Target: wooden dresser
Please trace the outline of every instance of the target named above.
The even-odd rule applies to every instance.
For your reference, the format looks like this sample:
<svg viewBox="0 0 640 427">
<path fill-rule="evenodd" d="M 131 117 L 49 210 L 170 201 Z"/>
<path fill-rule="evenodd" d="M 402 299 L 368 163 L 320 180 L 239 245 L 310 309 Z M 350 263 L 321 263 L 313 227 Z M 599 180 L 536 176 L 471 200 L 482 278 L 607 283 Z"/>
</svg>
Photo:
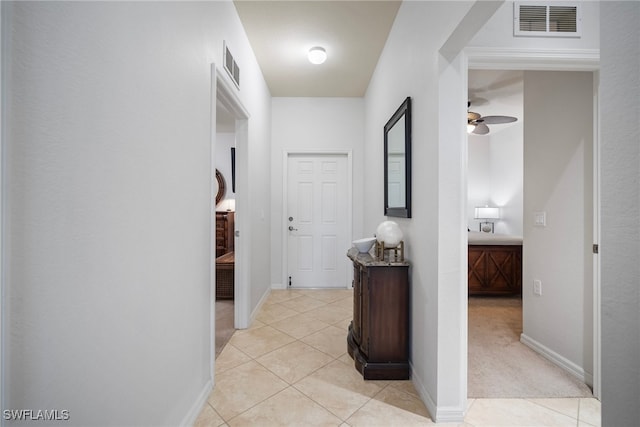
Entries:
<svg viewBox="0 0 640 427">
<path fill-rule="evenodd" d="M 216 300 L 221 299 L 234 299 L 234 285 L 235 287 L 234 276 L 235 252 L 231 251 L 217 258 L 216 259 Z"/>
<path fill-rule="evenodd" d="M 360 254 L 356 248 L 351 248 L 346 255 L 353 261 L 354 275 L 353 283 L 354 299 L 353 320 L 350 325 L 347 339 L 348 353 L 354 360 L 356 369 L 368 380 L 401 380 L 409 378 L 409 297 L 408 262 L 391 262 L 382 261 L 369 254 Z"/>
<path fill-rule="evenodd" d="M 234 212 L 230 212 L 216 212 L 216 257 L 218 257 L 234 250 Z"/>
<path fill-rule="evenodd" d="M 482 295 L 509 295 L 514 296 L 522 294 L 522 245 L 468 245 L 468 292 L 469 296 Z"/>
</svg>

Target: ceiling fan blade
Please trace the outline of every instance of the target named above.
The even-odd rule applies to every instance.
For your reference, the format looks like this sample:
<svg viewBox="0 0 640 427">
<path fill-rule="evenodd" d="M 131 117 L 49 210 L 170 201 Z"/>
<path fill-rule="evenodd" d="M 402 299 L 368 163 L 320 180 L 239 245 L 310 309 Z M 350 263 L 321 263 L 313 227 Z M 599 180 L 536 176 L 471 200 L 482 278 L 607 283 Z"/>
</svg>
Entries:
<svg viewBox="0 0 640 427">
<path fill-rule="evenodd" d="M 500 124 L 509 123 L 517 121 L 517 118 L 509 116 L 485 116 L 483 117 L 482 118 L 483 122 L 487 124 Z"/>
<path fill-rule="evenodd" d="M 484 135 L 489 133 L 489 129 L 487 125 L 483 123 L 478 123 L 475 127 L 475 129 L 470 133 L 480 135 Z"/>
</svg>

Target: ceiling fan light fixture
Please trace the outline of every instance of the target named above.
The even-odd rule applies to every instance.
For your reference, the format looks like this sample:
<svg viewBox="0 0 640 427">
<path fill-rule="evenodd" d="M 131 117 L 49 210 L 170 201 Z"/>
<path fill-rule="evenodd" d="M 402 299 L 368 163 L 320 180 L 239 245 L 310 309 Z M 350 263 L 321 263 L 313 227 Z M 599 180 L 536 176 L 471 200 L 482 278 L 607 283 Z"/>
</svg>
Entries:
<svg viewBox="0 0 640 427">
<path fill-rule="evenodd" d="M 517 121 L 517 117 L 507 116 L 501 116 L 495 115 L 483 117 L 481 114 L 467 110 L 467 134 L 486 135 L 491 131 L 487 125 L 511 123 Z M 466 108 L 469 108 L 471 104 L 469 101 Z"/>
<path fill-rule="evenodd" d="M 325 62 L 327 58 L 327 54 L 325 49 L 324 48 L 319 46 L 315 46 L 310 49 L 308 53 L 308 58 L 311 63 L 317 65 L 321 64 Z"/>
</svg>

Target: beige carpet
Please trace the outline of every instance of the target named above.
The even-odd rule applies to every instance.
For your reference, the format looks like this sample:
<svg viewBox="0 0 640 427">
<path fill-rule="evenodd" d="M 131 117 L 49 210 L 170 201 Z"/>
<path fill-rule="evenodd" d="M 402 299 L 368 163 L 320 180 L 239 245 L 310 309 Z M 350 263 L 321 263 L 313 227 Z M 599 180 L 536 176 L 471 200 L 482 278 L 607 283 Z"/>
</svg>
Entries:
<svg viewBox="0 0 640 427">
<path fill-rule="evenodd" d="M 217 300 L 215 303 L 216 307 L 215 342 L 216 359 L 235 331 L 234 326 L 234 300 Z"/>
<path fill-rule="evenodd" d="M 592 397 L 591 390 L 578 379 L 550 362 L 523 344 L 519 340 L 522 329 L 522 303 L 520 298 L 502 298 L 470 297 L 468 313 L 469 326 L 468 333 L 468 396 L 472 398 L 551 398 L 574 397 Z"/>
</svg>

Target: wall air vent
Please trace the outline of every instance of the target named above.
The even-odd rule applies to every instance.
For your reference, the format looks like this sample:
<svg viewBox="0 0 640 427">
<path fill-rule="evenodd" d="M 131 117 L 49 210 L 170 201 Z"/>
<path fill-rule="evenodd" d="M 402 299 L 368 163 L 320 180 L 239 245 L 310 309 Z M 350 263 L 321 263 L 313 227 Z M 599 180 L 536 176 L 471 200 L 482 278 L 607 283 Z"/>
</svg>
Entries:
<svg viewBox="0 0 640 427">
<path fill-rule="evenodd" d="M 538 2 L 514 2 L 514 36 L 553 37 L 581 37 L 582 25 L 580 10 L 580 5 L 576 2 Z"/>
<path fill-rule="evenodd" d="M 232 55 L 225 41 L 223 45 L 224 57 L 224 67 L 235 84 L 239 90 L 240 84 L 240 72 L 239 68 Z"/>
</svg>

